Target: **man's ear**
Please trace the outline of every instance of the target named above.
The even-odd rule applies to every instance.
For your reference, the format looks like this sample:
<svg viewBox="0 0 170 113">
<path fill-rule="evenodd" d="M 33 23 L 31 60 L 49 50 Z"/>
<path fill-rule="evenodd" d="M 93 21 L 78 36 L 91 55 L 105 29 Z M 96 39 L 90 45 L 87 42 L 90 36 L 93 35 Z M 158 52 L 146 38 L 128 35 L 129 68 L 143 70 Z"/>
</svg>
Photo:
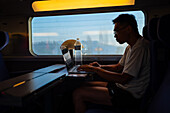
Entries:
<svg viewBox="0 0 170 113">
<path fill-rule="evenodd" d="M 127 27 L 128 32 L 132 32 L 133 30 L 131 26 L 129 24 Z"/>
<path fill-rule="evenodd" d="M 134 32 L 134 28 L 133 30 L 132 26 L 128 25 L 130 26 L 128 26 L 129 32 Z"/>
</svg>

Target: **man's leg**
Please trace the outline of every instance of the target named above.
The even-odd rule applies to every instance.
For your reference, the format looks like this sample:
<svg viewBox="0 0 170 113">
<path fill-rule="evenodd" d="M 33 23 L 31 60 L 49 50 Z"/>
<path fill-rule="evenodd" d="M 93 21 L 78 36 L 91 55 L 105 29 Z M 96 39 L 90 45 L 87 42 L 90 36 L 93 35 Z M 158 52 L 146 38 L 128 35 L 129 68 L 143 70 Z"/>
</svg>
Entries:
<svg viewBox="0 0 170 113">
<path fill-rule="evenodd" d="M 88 81 L 86 82 L 85 82 L 81 85 L 86 87 L 87 86 L 93 86 L 106 87 L 108 83 L 109 82 L 96 81 Z"/>
<path fill-rule="evenodd" d="M 110 96 L 107 88 L 106 87 L 92 86 L 94 87 L 90 86 L 92 87 L 81 87 L 75 90 L 73 94 L 73 100 L 75 107 L 75 112 L 78 113 L 85 113 L 86 109 L 86 107 L 85 102 L 89 102 L 97 104 L 109 105 L 110 106 L 112 105 L 111 100 L 111 96 Z"/>
</svg>

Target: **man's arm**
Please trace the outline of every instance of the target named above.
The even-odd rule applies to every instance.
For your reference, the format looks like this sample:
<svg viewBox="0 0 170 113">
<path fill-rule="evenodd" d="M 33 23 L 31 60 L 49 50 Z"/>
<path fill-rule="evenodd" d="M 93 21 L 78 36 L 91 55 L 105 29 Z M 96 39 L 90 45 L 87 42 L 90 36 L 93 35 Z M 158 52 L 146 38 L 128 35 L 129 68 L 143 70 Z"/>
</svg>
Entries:
<svg viewBox="0 0 170 113">
<path fill-rule="evenodd" d="M 123 71 L 123 66 L 119 64 L 121 63 L 110 65 L 101 65 L 97 62 L 92 62 L 94 63 L 90 63 L 89 65 L 102 68 L 106 70 L 115 72 L 119 72 L 119 73 Z"/>
<path fill-rule="evenodd" d="M 101 68 L 109 71 L 118 72 L 119 73 L 123 71 L 123 67 L 124 66 L 120 65 L 120 63 L 116 64 L 110 65 L 102 65 L 100 66 Z"/>
<path fill-rule="evenodd" d="M 129 82 L 133 77 L 133 76 L 126 73 L 119 73 L 106 70 L 99 67 L 95 67 L 90 65 L 83 65 L 79 67 L 79 70 L 81 70 L 93 72 L 97 73 L 99 76 L 109 81 L 116 82 L 116 83 L 125 84 Z"/>
</svg>

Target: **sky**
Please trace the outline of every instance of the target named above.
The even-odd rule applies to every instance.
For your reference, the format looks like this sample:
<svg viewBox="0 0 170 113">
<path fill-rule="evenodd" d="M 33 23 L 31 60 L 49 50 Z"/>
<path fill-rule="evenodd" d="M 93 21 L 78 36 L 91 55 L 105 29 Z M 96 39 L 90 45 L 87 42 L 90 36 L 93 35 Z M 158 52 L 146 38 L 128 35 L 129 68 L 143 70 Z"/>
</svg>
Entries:
<svg viewBox="0 0 170 113">
<path fill-rule="evenodd" d="M 80 38 L 80 40 L 87 40 L 87 37 L 90 37 L 92 41 L 99 41 L 99 35 L 109 38 L 110 42 L 109 44 L 118 44 L 115 40 L 113 36 L 113 30 L 114 26 L 112 22 L 112 20 L 118 16 L 120 14 L 126 13 L 133 14 L 134 14 L 138 23 L 139 32 L 142 33 L 142 30 L 145 23 L 143 11 L 129 11 L 127 12 L 116 12 L 106 13 L 86 14 L 67 15 L 57 16 L 50 16 L 38 17 L 34 17 L 32 20 L 32 37 L 33 43 L 35 42 L 48 41 L 64 41 L 68 39 L 73 39 Z"/>
</svg>

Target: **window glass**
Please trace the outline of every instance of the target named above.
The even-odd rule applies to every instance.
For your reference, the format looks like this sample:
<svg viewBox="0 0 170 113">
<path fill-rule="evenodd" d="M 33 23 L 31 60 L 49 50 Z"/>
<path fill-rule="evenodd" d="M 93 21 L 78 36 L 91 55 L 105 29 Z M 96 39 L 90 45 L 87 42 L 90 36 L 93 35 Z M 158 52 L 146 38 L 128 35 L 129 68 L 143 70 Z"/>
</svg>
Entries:
<svg viewBox="0 0 170 113">
<path fill-rule="evenodd" d="M 136 19 L 138 23 L 139 33 L 142 34 L 142 28 L 143 30 L 145 20 L 144 15 L 142 11 L 127 11 L 125 12 L 116 12 L 88 14 L 67 15 L 57 16 L 53 16 L 33 17 L 33 18 L 31 22 L 32 40 L 31 38 L 32 44 L 32 51 L 37 55 L 61 55 L 60 46 L 63 42 L 69 39 L 73 39 L 80 38 L 80 40 L 84 47 L 83 50 L 83 55 L 122 55 L 124 52 L 125 48 L 127 45 L 126 43 L 122 45 L 121 45 L 115 40 L 113 32 L 114 25 L 111 21 L 116 18 L 118 15 L 122 14 L 127 13 L 135 15 Z"/>
</svg>

